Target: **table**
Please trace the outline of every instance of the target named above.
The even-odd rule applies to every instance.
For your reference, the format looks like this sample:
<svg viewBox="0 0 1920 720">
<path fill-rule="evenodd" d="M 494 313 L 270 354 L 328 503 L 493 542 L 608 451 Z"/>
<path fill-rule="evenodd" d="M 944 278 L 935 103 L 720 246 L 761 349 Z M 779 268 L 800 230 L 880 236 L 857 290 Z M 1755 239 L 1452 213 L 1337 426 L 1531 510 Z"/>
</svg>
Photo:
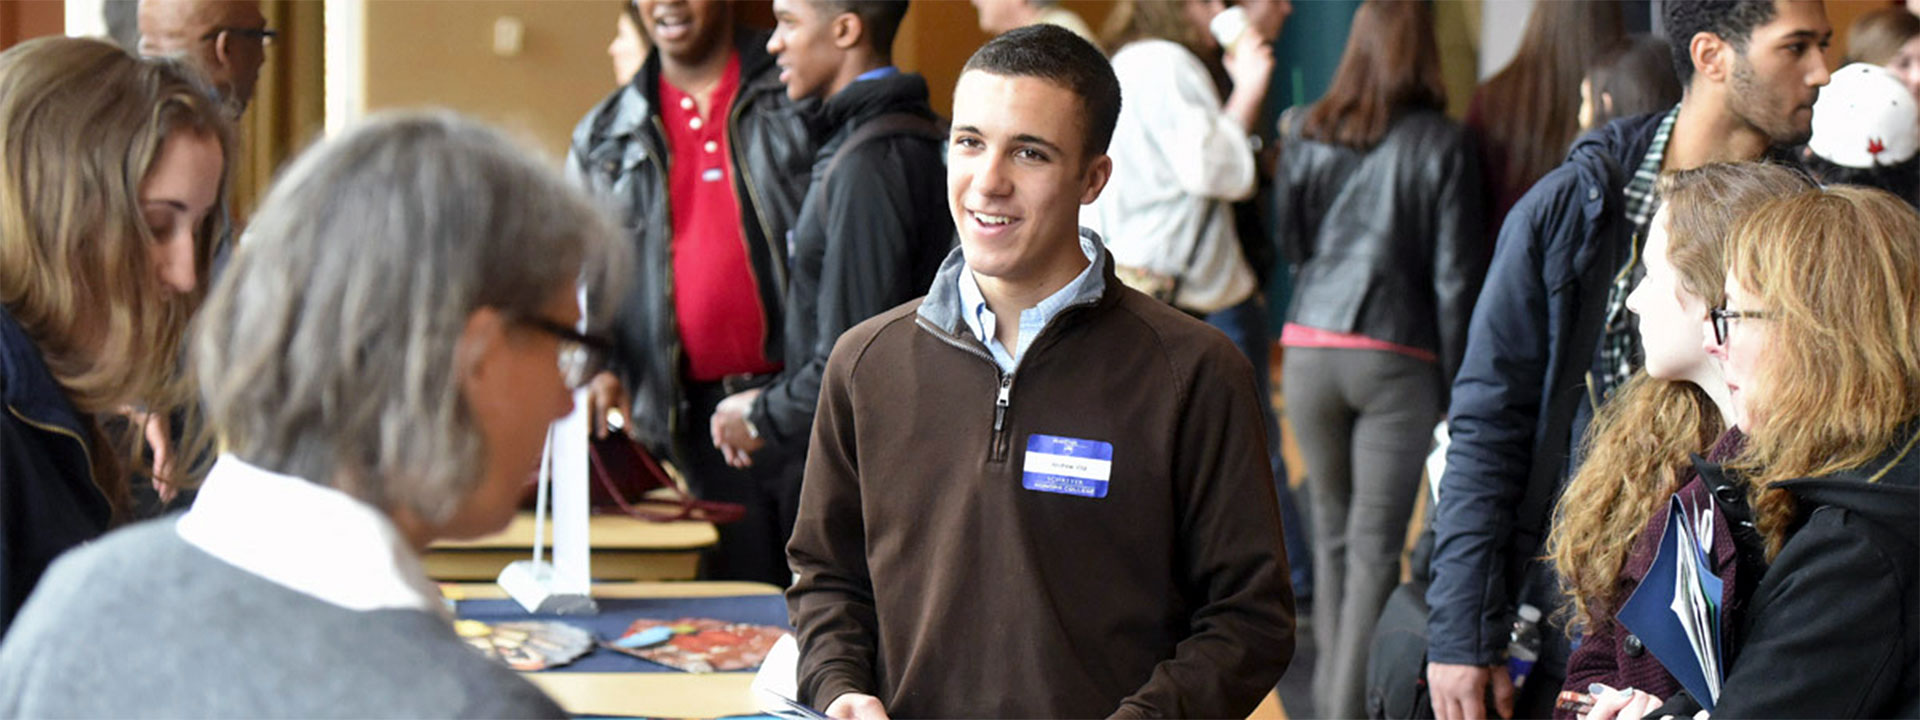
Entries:
<svg viewBox="0 0 1920 720">
<path fill-rule="evenodd" d="M 536 684 L 571 714 L 668 718 L 712 718 L 760 713 L 751 694 L 752 672 L 697 674 L 673 672 L 637 673 L 537 672 L 521 675 Z M 771 585 L 749 582 L 625 582 L 594 584 L 591 594 L 597 598 L 681 598 L 762 596 L 779 596 L 782 591 Z M 460 584 L 443 584 L 443 592 L 454 600 L 507 598 L 506 593 L 495 584 Z M 1276 692 L 1270 691 L 1248 720 L 1286 720 L 1287 715 Z"/>
<path fill-rule="evenodd" d="M 596 578 L 621 581 L 688 580 L 696 576 L 700 551 L 717 543 L 717 532 L 711 523 L 700 521 L 649 522 L 623 515 L 598 514 L 589 517 L 592 571 Z M 423 556 L 423 563 L 430 578 L 446 581 L 494 581 L 510 561 L 530 559 L 535 527 L 533 512 L 520 512 L 503 532 L 482 538 L 459 541 L 436 541 Z M 551 540 L 552 529 L 549 522 L 546 539 Z"/>
<path fill-rule="evenodd" d="M 631 673 L 537 672 L 522 675 L 546 692 L 571 714 L 671 718 L 711 718 L 758 713 L 750 691 L 753 672 L 716 673 L 700 675 L 676 672 Z M 780 595 L 781 591 L 772 585 L 747 582 L 634 582 L 594 584 L 592 593 L 595 598 L 688 598 Z M 499 599 L 507 596 L 494 584 L 443 584 L 443 591 L 453 599 Z"/>
</svg>

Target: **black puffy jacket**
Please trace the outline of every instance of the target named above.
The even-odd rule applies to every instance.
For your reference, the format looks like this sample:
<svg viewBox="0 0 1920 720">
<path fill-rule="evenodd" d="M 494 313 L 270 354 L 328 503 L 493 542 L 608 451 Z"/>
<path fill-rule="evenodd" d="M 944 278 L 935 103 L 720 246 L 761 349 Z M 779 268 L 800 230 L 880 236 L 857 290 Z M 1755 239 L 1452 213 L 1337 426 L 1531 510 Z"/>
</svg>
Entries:
<svg viewBox="0 0 1920 720">
<path fill-rule="evenodd" d="M 683 456 L 679 442 L 704 435 L 706 428 L 679 428 L 687 404 L 682 384 L 683 349 L 675 318 L 666 135 L 658 112 L 660 57 L 652 52 L 633 81 L 612 94 L 584 117 L 574 130 L 567 165 L 570 174 L 587 189 L 613 205 L 624 230 L 634 243 L 638 277 L 615 315 L 615 366 L 632 397 L 632 431 L 651 448 Z M 784 297 L 787 281 L 785 236 L 798 214 L 813 157 L 813 142 L 803 116 L 787 98 L 772 57 L 765 52 L 767 32 L 740 30 L 733 39 L 740 65 L 740 85 L 728 113 L 729 156 L 747 252 L 765 316 L 767 358 L 781 359 Z"/>
<path fill-rule="evenodd" d="M 1300 135 L 1302 113 L 1290 113 L 1276 183 L 1276 226 L 1282 247 L 1297 271 L 1288 322 L 1319 329 L 1353 334 L 1433 352 L 1439 359 L 1444 380 L 1450 383 L 1464 352 L 1471 310 L 1486 269 L 1478 161 L 1463 129 L 1436 111 L 1421 110 L 1398 116 L 1378 144 L 1366 151 L 1307 139 Z"/>
</svg>

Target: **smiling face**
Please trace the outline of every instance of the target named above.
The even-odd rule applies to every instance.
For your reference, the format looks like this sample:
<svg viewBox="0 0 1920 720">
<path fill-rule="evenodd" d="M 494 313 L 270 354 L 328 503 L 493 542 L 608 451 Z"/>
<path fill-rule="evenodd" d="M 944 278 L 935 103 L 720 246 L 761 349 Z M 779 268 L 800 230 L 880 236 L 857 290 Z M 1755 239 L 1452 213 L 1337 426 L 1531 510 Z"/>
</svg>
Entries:
<svg viewBox="0 0 1920 720">
<path fill-rule="evenodd" d="M 710 58 L 713 53 L 725 51 L 726 34 L 731 28 L 730 3 L 725 0 L 638 0 L 638 5 L 647 36 L 667 57 L 680 64 L 698 64 Z"/>
<path fill-rule="evenodd" d="M 1720 360 L 1732 403 L 1743 419 L 1743 428 L 1750 433 L 1762 426 L 1766 419 L 1766 377 L 1762 364 L 1772 344 L 1773 323 L 1763 318 L 1730 318 L 1724 343 L 1716 344 L 1711 329 L 1706 330 L 1704 343 L 1709 353 Z M 1729 275 L 1725 284 L 1725 309 L 1731 312 L 1764 312 L 1735 278 Z"/>
<path fill-rule="evenodd" d="M 774 0 L 773 8 L 777 24 L 766 45 L 767 52 L 776 56 L 780 70 L 779 79 L 786 85 L 788 98 L 796 100 L 812 97 L 827 97 L 836 92 L 835 81 L 843 56 L 834 43 L 834 18 L 811 0 Z"/>
<path fill-rule="evenodd" d="M 1643 250 L 1645 275 L 1627 299 L 1627 307 L 1639 317 L 1638 327 L 1645 354 L 1645 370 L 1654 378 L 1670 381 L 1684 381 L 1703 386 L 1710 382 L 1722 382 L 1718 367 L 1704 349 L 1703 336 L 1708 309 L 1706 301 L 1683 286 L 1668 256 L 1670 210 L 1664 204 L 1653 218 Z"/>
<path fill-rule="evenodd" d="M 948 165 L 949 204 L 967 263 L 988 294 L 997 286 L 1021 295 L 1064 286 L 1086 265 L 1078 240 L 1079 207 L 1096 199 L 1111 173 L 1112 161 L 1105 154 L 1087 158 L 1081 98 L 1067 88 L 1036 77 L 998 75 L 974 69 L 963 74 L 956 87 Z"/>
<path fill-rule="evenodd" d="M 142 182 L 139 191 L 140 212 L 155 241 L 150 248 L 151 262 L 164 286 L 178 293 L 191 293 L 197 286 L 196 233 L 216 203 L 224 160 L 219 140 L 211 134 L 188 130 L 177 130 L 167 136 L 155 161 Z"/>
<path fill-rule="evenodd" d="M 1773 20 L 1752 30 L 1745 52 L 1734 55 L 1727 96 L 1728 110 L 1743 122 L 1766 135 L 1774 145 L 1801 144 L 1811 136 L 1812 109 L 1820 88 L 1830 80 L 1825 56 L 1832 33 L 1822 3 L 1780 0 Z"/>
</svg>

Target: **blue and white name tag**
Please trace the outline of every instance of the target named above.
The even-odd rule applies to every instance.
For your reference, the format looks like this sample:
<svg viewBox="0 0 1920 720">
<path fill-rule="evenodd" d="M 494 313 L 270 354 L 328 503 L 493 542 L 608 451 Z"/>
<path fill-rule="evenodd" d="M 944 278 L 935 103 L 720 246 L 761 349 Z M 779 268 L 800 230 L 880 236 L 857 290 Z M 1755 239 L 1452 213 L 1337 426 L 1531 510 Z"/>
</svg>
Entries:
<svg viewBox="0 0 1920 720">
<path fill-rule="evenodd" d="M 1022 486 L 1029 490 L 1103 499 L 1107 495 L 1112 466 L 1113 446 L 1105 442 L 1037 434 L 1029 435 L 1024 461 Z"/>
</svg>

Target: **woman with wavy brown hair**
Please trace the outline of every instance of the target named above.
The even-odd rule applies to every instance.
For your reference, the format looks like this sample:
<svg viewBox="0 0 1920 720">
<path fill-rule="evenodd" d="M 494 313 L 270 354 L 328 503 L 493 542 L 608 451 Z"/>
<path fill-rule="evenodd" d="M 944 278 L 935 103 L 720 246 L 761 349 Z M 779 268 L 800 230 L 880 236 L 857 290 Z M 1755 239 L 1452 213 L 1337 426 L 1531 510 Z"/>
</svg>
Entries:
<svg viewBox="0 0 1920 720">
<path fill-rule="evenodd" d="M 1914 717 L 1920 708 L 1920 443 L 1920 214 L 1894 195 L 1862 187 L 1831 187 L 1773 201 L 1745 219 L 1730 239 L 1724 301 L 1710 313 L 1712 352 L 1721 359 L 1749 440 L 1731 468 L 1748 475 L 1754 518 L 1772 561 L 1749 604 L 1743 642 L 1733 660 L 1713 714 L 1726 717 Z M 1668 703 L 1668 710 L 1692 713 L 1684 704 Z"/>
<path fill-rule="evenodd" d="M 30 40 L 0 54 L 0 242 L 0 396 L 7 408 L 0 416 L 0 628 L 5 628 L 53 557 L 130 518 L 129 481 L 144 452 L 141 427 L 109 422 L 132 407 L 163 418 L 190 404 L 192 387 L 176 364 L 189 319 L 199 303 L 222 209 L 232 133 L 203 83 L 174 61 L 141 60 L 104 41 L 58 37 Z M 156 469 L 159 479 L 177 484 L 186 478 L 180 467 Z M 176 455 L 195 457 L 191 441 Z"/>
<path fill-rule="evenodd" d="M 1710 503 L 1708 496 L 1738 500 L 1745 491 L 1739 480 L 1715 464 L 1734 455 L 1740 444 L 1737 417 L 1719 366 L 1703 349 L 1703 321 L 1724 280 L 1723 248 L 1726 236 L 1740 218 L 1766 201 L 1812 187 L 1804 177 L 1774 165 L 1714 164 L 1662 177 L 1663 205 L 1654 217 L 1644 246 L 1646 274 L 1626 302 L 1639 317 L 1646 365 L 1602 408 L 1587 437 L 1585 460 L 1561 497 L 1547 549 L 1565 586 L 1573 621 L 1568 626 L 1585 634 L 1570 658 L 1564 687 L 1583 693 L 1594 682 L 1665 697 L 1680 689 L 1678 683 L 1613 616 L 1649 570 L 1674 495 L 1699 507 Z M 1722 503 L 1715 527 L 1716 574 L 1725 582 L 1727 614 L 1737 614 L 1764 566 L 1757 536 L 1739 525 L 1746 517 L 1744 503 Z"/>
</svg>

